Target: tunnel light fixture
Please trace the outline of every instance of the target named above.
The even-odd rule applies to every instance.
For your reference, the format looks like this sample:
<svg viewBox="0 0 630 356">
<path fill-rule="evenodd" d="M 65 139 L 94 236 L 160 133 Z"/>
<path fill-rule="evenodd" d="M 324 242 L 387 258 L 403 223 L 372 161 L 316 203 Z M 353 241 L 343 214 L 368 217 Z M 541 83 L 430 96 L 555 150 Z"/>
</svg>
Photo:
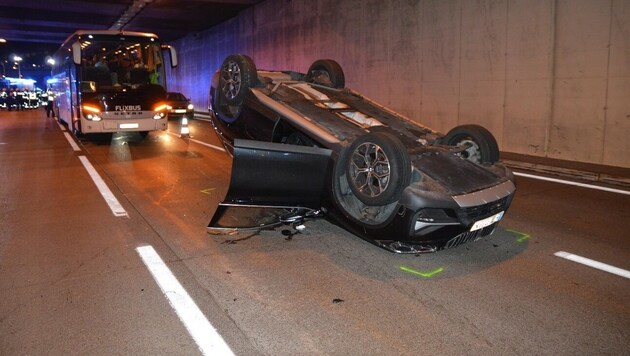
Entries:
<svg viewBox="0 0 630 356">
<path fill-rule="evenodd" d="M 134 0 L 133 2 L 125 11 L 115 22 L 109 29 L 112 30 L 122 31 L 124 27 L 140 13 L 143 8 L 154 0 Z"/>
</svg>

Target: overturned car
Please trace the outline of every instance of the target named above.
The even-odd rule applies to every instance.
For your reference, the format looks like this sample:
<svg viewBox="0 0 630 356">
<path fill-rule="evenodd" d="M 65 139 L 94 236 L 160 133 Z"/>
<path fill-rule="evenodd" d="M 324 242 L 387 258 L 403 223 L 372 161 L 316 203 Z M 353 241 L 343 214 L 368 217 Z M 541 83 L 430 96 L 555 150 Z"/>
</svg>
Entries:
<svg viewBox="0 0 630 356">
<path fill-rule="evenodd" d="M 212 80 L 209 102 L 214 129 L 226 148 L 233 156 L 232 176 L 226 198 L 219 205 L 208 227 L 209 234 L 226 234 L 249 229 L 259 230 L 284 224 L 301 224 L 305 219 L 320 216 L 381 247 L 397 253 L 431 252 L 460 245 L 491 234 L 509 206 L 515 191 L 514 176 L 499 160 L 499 149 L 491 132 L 477 125 L 459 126 L 443 135 L 380 105 L 346 87 L 344 74 L 338 63 L 332 60 L 316 60 L 306 73 L 258 70 L 252 60 L 245 55 L 235 54 L 227 57 Z"/>
</svg>

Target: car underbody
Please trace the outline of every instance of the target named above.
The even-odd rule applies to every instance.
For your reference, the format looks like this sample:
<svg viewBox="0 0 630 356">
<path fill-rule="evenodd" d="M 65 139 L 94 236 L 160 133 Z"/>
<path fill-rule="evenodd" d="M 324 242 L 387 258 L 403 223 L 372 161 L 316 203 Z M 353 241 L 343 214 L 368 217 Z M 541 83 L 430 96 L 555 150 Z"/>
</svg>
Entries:
<svg viewBox="0 0 630 356">
<path fill-rule="evenodd" d="M 213 234 L 231 231 L 272 228 L 282 224 L 300 226 L 305 219 L 322 217 L 373 243 L 390 251 L 400 253 L 432 252 L 456 246 L 491 234 L 510 204 L 515 189 L 513 174 L 498 159 L 497 143 L 487 130 L 473 125 L 460 127 L 444 136 L 349 89 L 332 87 L 329 82 L 308 81 L 309 74 L 293 72 L 255 71 L 255 77 L 237 105 L 227 104 L 224 88 L 235 89 L 232 83 L 223 83 L 219 73 L 214 77 L 211 97 L 213 122 L 216 132 L 233 156 L 232 176 L 228 192 L 207 229 Z M 251 213 L 244 213 L 244 208 L 275 210 L 275 215 L 262 214 L 263 221 L 251 221 Z"/>
</svg>

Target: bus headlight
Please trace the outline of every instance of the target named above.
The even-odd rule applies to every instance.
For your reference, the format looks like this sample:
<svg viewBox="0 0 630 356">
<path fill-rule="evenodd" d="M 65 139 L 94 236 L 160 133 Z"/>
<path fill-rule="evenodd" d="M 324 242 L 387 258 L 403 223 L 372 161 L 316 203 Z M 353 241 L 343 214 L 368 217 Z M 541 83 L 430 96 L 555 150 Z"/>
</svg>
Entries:
<svg viewBox="0 0 630 356">
<path fill-rule="evenodd" d="M 94 121 L 100 121 L 101 119 L 100 115 L 101 111 L 98 107 L 91 105 L 86 104 L 82 106 L 83 112 L 84 116 L 85 115 L 86 119 Z"/>
<path fill-rule="evenodd" d="M 169 105 L 161 103 L 162 104 L 158 104 L 154 109 L 155 113 L 153 117 L 156 120 L 162 119 L 162 118 L 166 117 L 166 110 L 168 110 L 169 106 Z"/>
</svg>

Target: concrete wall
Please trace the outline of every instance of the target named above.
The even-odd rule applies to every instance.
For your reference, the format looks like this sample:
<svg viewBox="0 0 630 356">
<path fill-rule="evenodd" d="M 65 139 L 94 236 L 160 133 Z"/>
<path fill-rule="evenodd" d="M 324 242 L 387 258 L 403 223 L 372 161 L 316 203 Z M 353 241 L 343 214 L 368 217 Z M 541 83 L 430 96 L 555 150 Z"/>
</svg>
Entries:
<svg viewBox="0 0 630 356">
<path fill-rule="evenodd" d="M 207 108 L 207 95 L 211 76 L 228 53 L 244 53 L 252 57 L 259 68 L 305 70 L 316 58 L 336 59 L 344 67 L 347 85 L 378 101 L 435 129 L 444 132 L 459 124 L 476 123 L 487 127 L 496 137 L 502 151 L 567 160 L 630 168 L 630 0 L 269 0 L 243 12 L 236 18 L 204 32 L 191 35 L 178 41 L 180 66 L 171 72 L 171 88 L 191 96 L 198 109 Z"/>
</svg>

